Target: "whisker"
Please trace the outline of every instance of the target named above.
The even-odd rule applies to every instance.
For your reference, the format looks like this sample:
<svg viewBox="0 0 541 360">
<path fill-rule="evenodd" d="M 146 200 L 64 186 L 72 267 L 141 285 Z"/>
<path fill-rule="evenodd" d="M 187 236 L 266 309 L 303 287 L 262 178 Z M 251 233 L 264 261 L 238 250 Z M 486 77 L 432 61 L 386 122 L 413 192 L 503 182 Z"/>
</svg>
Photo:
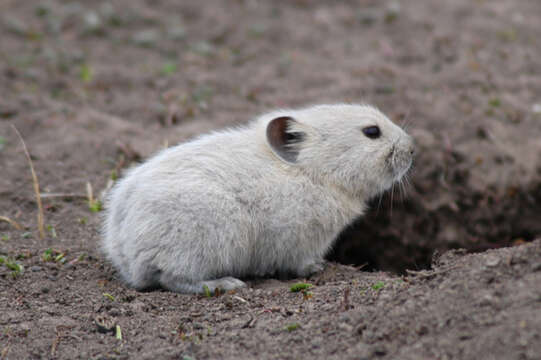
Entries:
<svg viewBox="0 0 541 360">
<path fill-rule="evenodd" d="M 381 206 L 383 195 L 383 191 L 380 191 L 378 197 L 379 197 L 378 202 L 377 208 L 376 211 L 376 215 L 380 214 L 379 213 L 380 208 Z"/>
<path fill-rule="evenodd" d="M 390 217 L 392 217 L 393 207 L 393 203 L 395 183 L 393 183 L 391 187 L 391 197 L 390 202 L 391 200 L 390 205 Z"/>
<path fill-rule="evenodd" d="M 400 126 L 404 129 L 403 130 L 407 132 L 408 128 L 411 123 L 410 119 L 411 109 L 408 109 L 405 114 L 403 122 L 403 126 Z"/>
<path fill-rule="evenodd" d="M 404 183 L 401 178 L 398 182 L 398 192 L 400 195 L 400 201 L 403 205 L 404 203 Z"/>
<path fill-rule="evenodd" d="M 406 186 L 406 190 L 414 188 L 413 187 L 413 185 L 410 179 L 409 173 L 408 175 L 407 173 L 404 177 L 404 181 Z"/>
<path fill-rule="evenodd" d="M 410 182 L 410 178 L 408 174 L 406 174 L 404 178 L 405 184 L 406 182 L 407 187 L 411 187 L 412 185 L 411 180 Z"/>
</svg>

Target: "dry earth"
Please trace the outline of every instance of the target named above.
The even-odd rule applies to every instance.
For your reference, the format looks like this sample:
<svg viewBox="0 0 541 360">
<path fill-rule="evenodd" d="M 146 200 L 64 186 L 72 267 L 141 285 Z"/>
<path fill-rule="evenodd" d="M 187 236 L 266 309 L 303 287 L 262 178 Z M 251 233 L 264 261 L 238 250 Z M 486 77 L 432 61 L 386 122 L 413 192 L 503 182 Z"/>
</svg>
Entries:
<svg viewBox="0 0 541 360">
<path fill-rule="evenodd" d="M 4 1 L 0 2 L 0 215 L 18 222 L 22 230 L 0 219 L 0 359 L 52 358 L 189 358 L 484 359 L 541 359 L 541 252 L 539 215 L 541 208 L 541 2 L 534 0 L 379 1 L 373 0 L 343 1 L 156 1 Z M 365 265 L 362 269 L 331 263 L 324 272 L 306 281 L 314 284 L 310 294 L 290 293 L 291 281 L 252 279 L 249 289 L 209 298 L 158 291 L 139 293 L 125 287 L 98 251 L 100 218 L 96 203 L 91 210 L 85 195 L 90 182 L 96 198 L 132 162 L 142 160 L 158 150 L 210 130 L 243 123 L 268 109 L 337 101 L 374 103 L 414 136 L 420 151 L 405 199 L 398 191 L 373 204 L 372 211 L 345 232 L 329 258 L 343 264 Z M 37 229 L 37 208 L 28 162 L 12 125 L 16 126 L 26 141 L 40 184 L 43 200 L 46 238 L 40 239 Z M 108 328 L 118 324 L 122 338 Z"/>
</svg>

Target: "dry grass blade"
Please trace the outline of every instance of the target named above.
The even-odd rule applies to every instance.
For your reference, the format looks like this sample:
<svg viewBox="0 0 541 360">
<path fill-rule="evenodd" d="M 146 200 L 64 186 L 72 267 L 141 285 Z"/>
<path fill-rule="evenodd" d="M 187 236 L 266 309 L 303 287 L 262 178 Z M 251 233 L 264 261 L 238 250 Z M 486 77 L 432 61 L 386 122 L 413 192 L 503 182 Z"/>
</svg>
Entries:
<svg viewBox="0 0 541 360">
<path fill-rule="evenodd" d="M 43 209 L 41 199 L 38 179 L 34 169 L 33 163 L 32 161 L 26 145 L 21 135 L 15 126 L 12 124 L 13 128 L 20 140 L 23 146 L 23 149 L 29 164 L 32 176 L 33 182 L 33 186 L 36 197 L 38 208 L 38 228 L 40 239 L 42 239 L 45 237 Z"/>
<path fill-rule="evenodd" d="M 0 217 L 0 221 L 3 221 L 8 223 L 14 227 L 18 230 L 22 230 L 23 229 L 22 226 L 15 221 L 7 217 L 1 216 Z"/>
<path fill-rule="evenodd" d="M 94 201 L 93 194 L 93 190 L 92 186 L 90 182 L 87 182 L 86 185 L 87 196 L 86 196 L 89 203 L 90 204 L 92 204 Z"/>
<path fill-rule="evenodd" d="M 67 193 L 41 193 L 40 196 L 42 199 L 51 198 L 55 198 L 74 199 L 87 199 L 88 195 L 87 194 Z"/>
</svg>

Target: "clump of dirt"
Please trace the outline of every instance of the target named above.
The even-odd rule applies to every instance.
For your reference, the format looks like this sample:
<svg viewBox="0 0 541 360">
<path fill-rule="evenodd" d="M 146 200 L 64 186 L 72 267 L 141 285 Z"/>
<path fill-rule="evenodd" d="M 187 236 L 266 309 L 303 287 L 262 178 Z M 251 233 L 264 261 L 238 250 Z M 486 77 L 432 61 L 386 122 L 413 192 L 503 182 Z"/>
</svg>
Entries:
<svg viewBox="0 0 541 360">
<path fill-rule="evenodd" d="M 533 358 L 540 353 L 539 250 L 541 187 L 541 77 L 541 44 L 537 40 L 541 18 L 541 3 L 509 0 L 436 2 L 425 0 L 410 2 L 365 0 L 334 3 L 307 0 L 263 2 L 251 1 L 139 1 L 127 0 L 92 2 L 51 0 L 44 2 L 6 0 L 0 6 L 0 247 L 0 358 L 228 358 L 239 357 L 270 358 L 327 357 L 346 358 Z M 330 264 L 324 273 L 306 280 L 316 286 L 303 293 L 289 292 L 290 283 L 271 279 L 252 281 L 249 289 L 210 298 L 155 291 L 141 294 L 123 285 L 99 252 L 100 202 L 88 203 L 87 188 L 89 183 L 96 199 L 126 168 L 165 147 L 214 129 L 245 123 L 258 114 L 277 107 L 294 107 L 318 102 L 364 102 L 374 103 L 415 137 L 419 153 L 404 196 L 397 190 L 373 201 L 371 212 L 344 231 L 330 258 L 359 268 Z M 44 209 L 46 237 L 41 240 L 37 231 L 36 201 L 28 164 L 12 125 L 16 125 L 26 142 L 39 179 Z M 445 253 L 460 248 L 480 254 Z"/>
</svg>

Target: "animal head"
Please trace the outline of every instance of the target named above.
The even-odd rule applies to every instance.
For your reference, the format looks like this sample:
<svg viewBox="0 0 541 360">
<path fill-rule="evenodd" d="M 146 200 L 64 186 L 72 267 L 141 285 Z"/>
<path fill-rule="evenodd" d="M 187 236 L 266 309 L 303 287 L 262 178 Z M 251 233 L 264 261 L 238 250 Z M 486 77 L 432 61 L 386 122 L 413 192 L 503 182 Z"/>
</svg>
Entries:
<svg viewBox="0 0 541 360">
<path fill-rule="evenodd" d="M 414 146 L 411 137 L 402 129 L 391 121 L 376 108 L 366 105 L 321 105 L 299 110 L 281 111 L 271 114 L 265 119 L 266 129 L 266 141 L 275 155 L 283 162 L 304 172 L 316 181 L 330 183 L 343 189 L 353 196 L 372 197 L 390 188 L 394 182 L 399 181 L 407 172 L 413 162 Z"/>
</svg>

